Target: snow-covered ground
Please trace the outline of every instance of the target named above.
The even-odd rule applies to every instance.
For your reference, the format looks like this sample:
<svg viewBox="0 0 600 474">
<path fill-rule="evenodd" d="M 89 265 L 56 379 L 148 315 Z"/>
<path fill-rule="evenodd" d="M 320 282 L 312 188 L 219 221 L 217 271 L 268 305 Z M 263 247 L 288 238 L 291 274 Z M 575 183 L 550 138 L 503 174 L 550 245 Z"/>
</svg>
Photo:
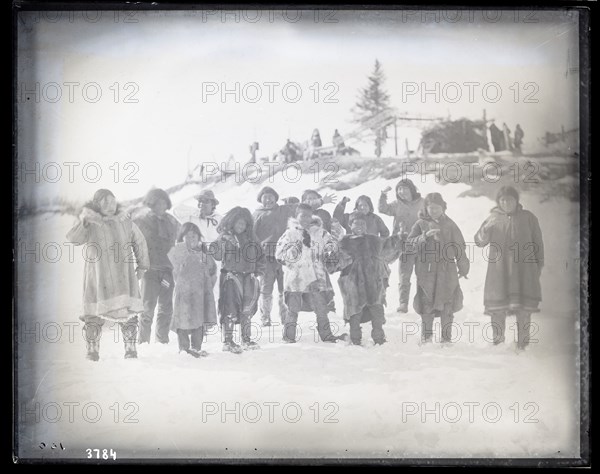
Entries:
<svg viewBox="0 0 600 474">
<path fill-rule="evenodd" d="M 19 222 L 19 235 L 29 250 L 39 241 L 42 258 L 36 263 L 33 254 L 18 253 L 18 330 L 19 455 L 27 457 L 89 457 L 85 449 L 113 449 L 118 457 L 231 457 L 390 457 L 577 457 L 579 452 L 579 206 L 562 198 L 541 203 L 538 196 L 523 194 L 522 203 L 539 217 L 546 248 L 546 263 L 542 276 L 543 300 L 540 313 L 533 315 L 537 340 L 524 353 L 516 353 L 512 344 L 491 347 L 489 318 L 483 316 L 483 289 L 486 265 L 480 249 L 473 249 L 470 278 L 461 281 L 466 307 L 456 315 L 455 343 L 447 348 L 437 344 L 420 346 L 419 317 L 412 310 L 403 316 L 394 312 L 398 302 L 397 263 L 393 264 L 384 329 L 389 343 L 373 347 L 369 325 L 363 326 L 363 347 L 325 344 L 315 340 L 314 314 L 300 313 L 301 335 L 298 345 L 280 343 L 280 328 L 254 329 L 261 350 L 236 355 L 222 352 L 219 332 L 208 336 L 204 346 L 211 356 L 197 360 L 178 352 L 175 336 L 167 347 L 156 344 L 140 346 L 138 360 L 124 360 L 121 336 L 106 325 L 101 343 L 101 360 L 96 363 L 85 360 L 85 346 L 78 317 L 81 305 L 83 259 L 77 247 L 71 260 L 65 236 L 74 218 L 45 214 Z M 457 197 L 469 187 L 464 184 L 441 185 L 431 176 L 414 178 L 421 193 L 440 191 L 448 203 L 448 215 L 458 223 L 468 243 L 494 203 L 488 198 Z M 213 188 L 220 202 L 219 212 L 239 204 L 254 210 L 259 185 L 222 183 Z M 305 175 L 296 183 L 285 182 L 279 174 L 270 183 L 283 197 L 297 195 L 307 188 L 323 189 L 312 175 Z M 380 190 L 398 180 L 375 179 L 337 195 L 354 199 L 361 194 L 370 195 L 376 205 Z M 342 301 L 338 290 L 336 297 L 338 313 L 331 318 L 343 331 Z M 177 203 L 188 199 L 195 191 L 187 188 L 172 197 Z"/>
</svg>

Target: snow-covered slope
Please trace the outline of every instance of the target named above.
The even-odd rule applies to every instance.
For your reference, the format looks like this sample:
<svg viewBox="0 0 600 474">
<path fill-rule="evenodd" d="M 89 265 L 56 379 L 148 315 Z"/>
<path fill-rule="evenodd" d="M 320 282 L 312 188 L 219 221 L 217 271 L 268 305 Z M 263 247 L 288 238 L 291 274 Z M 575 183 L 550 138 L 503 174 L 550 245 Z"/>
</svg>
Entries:
<svg viewBox="0 0 600 474">
<path fill-rule="evenodd" d="M 86 448 L 113 449 L 119 457 L 390 457 L 574 457 L 579 451 L 578 205 L 564 199 L 542 202 L 536 195 L 523 194 L 522 203 L 539 217 L 546 245 L 546 265 L 542 273 L 543 311 L 533 316 L 537 340 L 524 353 L 516 353 L 512 344 L 491 347 L 489 318 L 483 316 L 483 288 L 486 265 L 480 249 L 473 249 L 470 278 L 461 281 L 466 307 L 456 315 L 455 343 L 447 348 L 437 344 L 420 346 L 419 317 L 412 311 L 403 316 L 394 312 L 398 301 L 397 262 L 392 268 L 385 327 L 388 344 L 373 347 L 368 326 L 363 326 L 363 347 L 324 344 L 315 340 L 314 314 L 300 313 L 301 339 L 296 345 L 282 345 L 280 327 L 253 329 L 261 350 L 236 355 L 222 352 L 219 332 L 209 335 L 204 346 L 211 356 L 197 360 L 178 352 L 174 334 L 168 347 L 156 344 L 140 346 L 138 360 L 123 360 L 122 339 L 116 328 L 105 326 L 99 363 L 86 362 L 80 315 L 83 261 L 80 249 L 75 248 L 71 259 L 65 237 L 73 218 L 46 214 L 19 221 L 19 235 L 29 250 L 39 241 L 42 258 L 36 263 L 34 254 L 18 253 L 18 329 L 19 456 L 87 457 Z M 463 184 L 441 185 L 431 176 L 414 178 L 421 193 L 440 191 L 448 203 L 447 214 L 457 222 L 468 243 L 494 203 L 486 197 L 457 197 L 469 187 Z M 306 173 L 295 183 L 286 182 L 280 174 L 269 183 L 234 185 L 220 183 L 212 188 L 220 201 L 220 213 L 237 204 L 255 209 L 258 189 L 265 184 L 275 187 L 282 197 L 297 195 L 309 187 L 332 192 Z M 398 180 L 375 179 L 336 195 L 353 199 L 367 193 L 375 203 L 382 189 Z M 186 202 L 196 191 L 191 185 L 173 196 L 174 202 Z M 338 290 L 336 297 L 338 313 L 330 318 L 343 330 L 342 301 Z M 52 442 L 65 448 L 49 449 Z M 63 254 L 55 259 L 57 247 Z"/>
</svg>

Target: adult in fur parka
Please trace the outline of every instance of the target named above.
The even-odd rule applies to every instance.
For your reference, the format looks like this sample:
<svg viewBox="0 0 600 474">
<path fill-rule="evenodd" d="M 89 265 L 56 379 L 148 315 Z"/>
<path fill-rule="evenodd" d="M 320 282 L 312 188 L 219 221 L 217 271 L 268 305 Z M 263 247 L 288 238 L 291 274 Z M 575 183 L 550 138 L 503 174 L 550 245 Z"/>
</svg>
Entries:
<svg viewBox="0 0 600 474">
<path fill-rule="evenodd" d="M 103 324 L 106 320 L 120 323 L 125 342 L 125 358 L 136 358 L 137 316 L 144 309 L 139 289 L 138 280 L 149 267 L 148 250 L 144 236 L 132 220 L 119 209 L 114 194 L 107 189 L 100 189 L 95 194 L 93 200 L 85 205 L 76 223 L 67 235 L 68 241 L 78 245 L 87 245 L 85 253 L 83 292 L 83 313 L 79 318 L 85 322 L 84 329 L 87 345 L 87 358 L 96 362 L 99 358 L 99 343 Z"/>
<path fill-rule="evenodd" d="M 453 314 L 463 308 L 463 296 L 459 283 L 459 277 L 466 277 L 470 268 L 470 263 L 466 253 L 466 246 L 462 233 L 454 221 L 446 215 L 446 203 L 438 192 L 426 195 L 422 211 L 407 238 L 410 245 L 408 250 L 416 254 L 415 272 L 417 277 L 417 292 L 414 299 L 414 310 L 422 317 L 422 332 L 423 342 L 431 341 L 433 334 L 433 322 L 435 317 L 440 317 L 442 328 L 442 342 L 451 342 L 452 332 Z"/>
<path fill-rule="evenodd" d="M 537 217 L 520 204 L 518 191 L 509 185 L 498 190 L 496 201 L 498 205 L 492 209 L 489 216 L 482 224 L 474 238 L 476 244 L 480 247 L 489 246 L 487 271 L 484 290 L 484 314 L 491 316 L 495 344 L 503 343 L 507 315 L 517 315 L 518 345 L 522 350 L 528 345 L 531 320 L 531 314 L 539 311 L 538 306 L 542 298 L 540 280 L 541 272 L 544 265 L 544 246 L 541 229 Z"/>
</svg>

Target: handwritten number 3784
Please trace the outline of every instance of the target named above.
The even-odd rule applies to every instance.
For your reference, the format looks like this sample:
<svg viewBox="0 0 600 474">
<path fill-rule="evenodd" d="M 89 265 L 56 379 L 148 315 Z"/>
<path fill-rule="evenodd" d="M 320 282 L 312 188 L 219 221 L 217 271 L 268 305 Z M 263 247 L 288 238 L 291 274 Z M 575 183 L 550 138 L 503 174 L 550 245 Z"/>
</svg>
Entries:
<svg viewBox="0 0 600 474">
<path fill-rule="evenodd" d="M 99 459 L 107 459 L 111 458 L 116 461 L 117 456 L 115 451 L 111 447 L 110 451 L 107 449 L 93 449 L 87 448 L 86 451 L 88 460 L 92 458 Z"/>
</svg>

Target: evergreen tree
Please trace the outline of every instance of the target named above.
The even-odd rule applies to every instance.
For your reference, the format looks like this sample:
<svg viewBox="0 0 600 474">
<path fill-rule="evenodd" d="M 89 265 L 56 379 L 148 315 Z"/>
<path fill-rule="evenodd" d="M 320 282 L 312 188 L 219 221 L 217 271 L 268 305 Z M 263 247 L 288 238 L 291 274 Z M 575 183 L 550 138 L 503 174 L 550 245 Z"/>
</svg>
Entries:
<svg viewBox="0 0 600 474">
<path fill-rule="evenodd" d="M 390 98 L 386 91 L 383 88 L 385 77 L 380 63 L 376 58 L 373 72 L 368 78 L 368 86 L 360 89 L 357 105 L 352 110 L 355 117 L 353 122 L 368 126 L 375 136 L 375 156 L 381 157 L 382 146 L 386 141 L 387 137 L 386 128 L 388 124 L 384 119 L 383 124 L 378 118 L 385 116 L 385 112 L 389 112 L 391 109 L 389 104 Z"/>
</svg>

